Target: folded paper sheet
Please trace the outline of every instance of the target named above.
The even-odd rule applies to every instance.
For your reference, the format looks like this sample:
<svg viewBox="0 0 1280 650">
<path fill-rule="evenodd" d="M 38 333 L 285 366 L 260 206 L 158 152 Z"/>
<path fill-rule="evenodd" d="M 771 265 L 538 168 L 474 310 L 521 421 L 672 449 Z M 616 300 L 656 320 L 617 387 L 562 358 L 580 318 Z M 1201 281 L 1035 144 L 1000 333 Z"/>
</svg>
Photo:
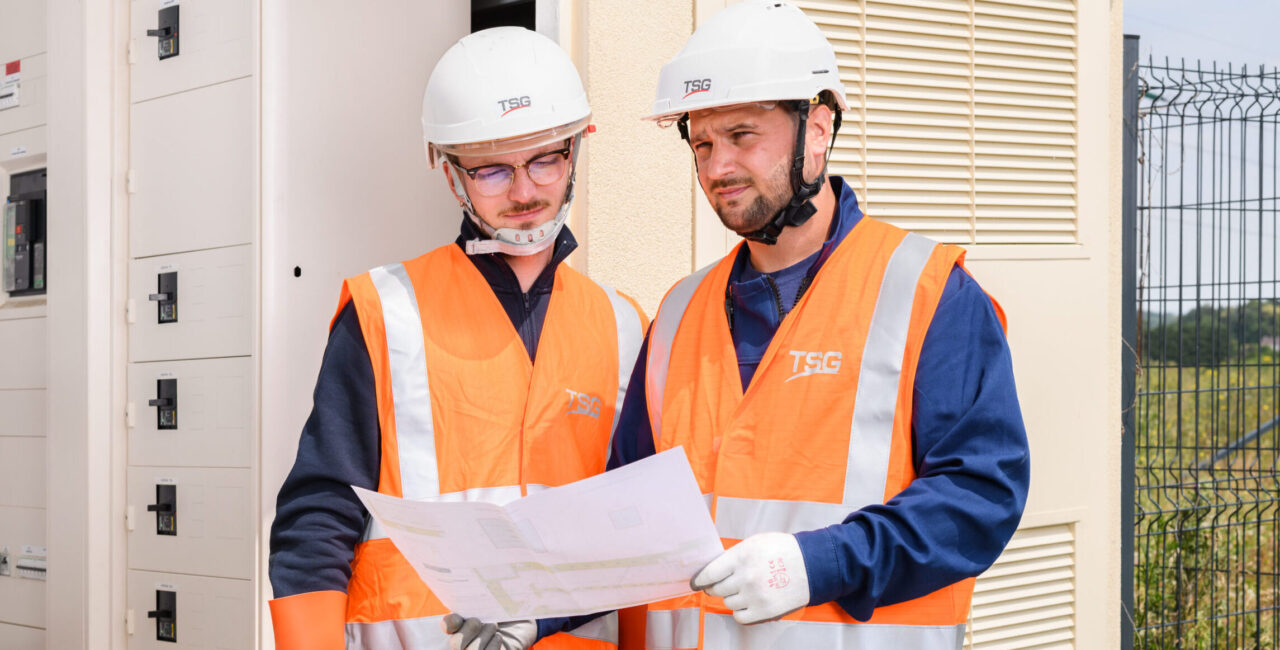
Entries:
<svg viewBox="0 0 1280 650">
<path fill-rule="evenodd" d="M 538 492 L 503 505 L 483 502 L 409 501 L 353 487 L 374 519 L 440 600 L 454 612 L 492 622 L 584 614 L 640 604 L 690 593 L 688 583 L 692 576 L 724 549 L 683 451 L 678 447 L 633 464 L 574 483 Z"/>
</svg>

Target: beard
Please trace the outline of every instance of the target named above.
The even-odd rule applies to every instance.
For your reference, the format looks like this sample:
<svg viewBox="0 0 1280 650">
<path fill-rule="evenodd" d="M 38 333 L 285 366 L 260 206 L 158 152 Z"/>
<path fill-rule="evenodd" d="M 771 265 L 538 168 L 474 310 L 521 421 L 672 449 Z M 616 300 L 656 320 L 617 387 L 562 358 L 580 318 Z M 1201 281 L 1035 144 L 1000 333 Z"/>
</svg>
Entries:
<svg viewBox="0 0 1280 650">
<path fill-rule="evenodd" d="M 759 230 L 767 225 L 772 219 L 790 200 L 793 192 L 790 185 L 788 161 L 784 160 L 764 178 L 758 179 L 751 176 L 738 176 L 718 179 L 710 183 L 707 193 L 711 199 L 712 207 L 724 225 L 738 234 L 743 235 Z M 740 199 L 733 200 L 733 204 L 717 197 L 714 193 L 718 188 L 741 186 L 752 186 L 757 191 L 757 195 L 747 203 Z"/>
</svg>

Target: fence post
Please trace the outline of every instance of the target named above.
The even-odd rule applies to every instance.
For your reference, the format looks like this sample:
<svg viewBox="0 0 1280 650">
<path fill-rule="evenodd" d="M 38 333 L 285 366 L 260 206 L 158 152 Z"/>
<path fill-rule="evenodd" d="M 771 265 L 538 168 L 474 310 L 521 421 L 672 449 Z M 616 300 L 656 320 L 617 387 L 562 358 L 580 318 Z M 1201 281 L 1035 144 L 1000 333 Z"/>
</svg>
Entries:
<svg viewBox="0 0 1280 650">
<path fill-rule="evenodd" d="M 1135 486 L 1135 435 L 1137 320 L 1137 180 L 1137 154 L 1139 91 L 1138 62 L 1139 36 L 1125 34 L 1123 51 L 1122 218 L 1122 344 L 1121 355 L 1122 377 L 1122 484 L 1121 507 L 1121 606 L 1120 649 L 1133 650 L 1135 634 L 1134 603 Z"/>
</svg>

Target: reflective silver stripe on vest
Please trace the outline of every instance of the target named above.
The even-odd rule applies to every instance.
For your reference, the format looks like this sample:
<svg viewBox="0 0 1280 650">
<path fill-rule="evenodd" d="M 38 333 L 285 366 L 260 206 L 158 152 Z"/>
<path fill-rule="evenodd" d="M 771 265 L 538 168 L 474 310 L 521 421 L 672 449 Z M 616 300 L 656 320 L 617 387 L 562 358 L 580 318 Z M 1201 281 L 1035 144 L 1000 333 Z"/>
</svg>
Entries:
<svg viewBox="0 0 1280 650">
<path fill-rule="evenodd" d="M 662 400 L 668 372 L 671 350 L 675 334 L 696 289 L 717 262 L 703 268 L 679 281 L 671 290 L 660 306 L 651 327 L 646 372 L 646 396 L 653 416 L 652 429 L 655 440 L 659 440 L 661 435 Z"/>
<path fill-rule="evenodd" d="M 409 499 L 425 499 L 439 495 L 439 483 L 430 395 L 424 348 L 424 336 L 415 293 L 403 264 L 393 264 L 371 270 L 369 273 L 380 298 L 386 334 L 401 482 L 402 496 Z"/>
<path fill-rule="evenodd" d="M 421 501 L 442 502 L 485 502 L 504 505 L 522 497 L 520 486 L 499 486 L 501 487 L 476 488 L 444 494 L 425 499 L 417 499 Z M 361 541 L 386 538 L 386 534 L 372 517 L 368 517 L 365 532 Z M 543 485 L 530 485 L 526 487 L 530 494 L 547 488 Z"/>
<path fill-rule="evenodd" d="M 619 630 L 618 615 L 616 610 L 571 630 L 566 630 L 565 633 L 578 638 L 596 640 L 610 643 L 617 645 L 619 641 Z"/>
<path fill-rule="evenodd" d="M 616 429 L 632 371 L 642 343 L 644 334 L 641 327 L 641 319 L 634 306 L 625 298 L 618 294 L 616 290 L 606 285 L 600 285 L 608 296 L 613 310 L 617 332 L 618 356 L 618 390 L 615 405 L 613 422 L 610 432 L 609 446 L 606 451 L 606 461 L 611 454 L 613 438 Z"/>
<path fill-rule="evenodd" d="M 834 622 L 800 621 L 782 620 L 745 626 L 739 624 L 729 615 L 707 613 L 703 648 L 721 650 L 764 650 L 821 648 L 827 650 L 959 650 L 963 644 L 965 626 L 847 624 Z"/>
<path fill-rule="evenodd" d="M 682 650 L 698 647 L 700 610 L 696 607 L 670 610 L 649 610 L 646 614 L 646 636 L 645 645 L 648 650 Z M 719 647 L 708 645 L 708 648 Z"/>
<path fill-rule="evenodd" d="M 841 522 L 854 510 L 847 505 L 816 502 L 719 497 L 716 502 L 715 523 L 720 536 L 724 538 L 741 540 L 757 533 L 776 531 L 790 533 L 819 529 Z"/>
<path fill-rule="evenodd" d="M 443 631 L 441 622 L 442 616 L 431 616 L 413 619 L 392 620 L 370 623 L 346 623 L 346 650 L 448 650 L 448 637 Z"/>
<path fill-rule="evenodd" d="M 922 236 L 910 232 L 893 252 L 883 277 L 863 351 L 850 434 L 843 503 L 855 509 L 871 504 L 883 504 L 889 463 L 893 425 L 897 404 L 902 365 L 913 304 L 920 276 L 936 243 Z"/>
</svg>

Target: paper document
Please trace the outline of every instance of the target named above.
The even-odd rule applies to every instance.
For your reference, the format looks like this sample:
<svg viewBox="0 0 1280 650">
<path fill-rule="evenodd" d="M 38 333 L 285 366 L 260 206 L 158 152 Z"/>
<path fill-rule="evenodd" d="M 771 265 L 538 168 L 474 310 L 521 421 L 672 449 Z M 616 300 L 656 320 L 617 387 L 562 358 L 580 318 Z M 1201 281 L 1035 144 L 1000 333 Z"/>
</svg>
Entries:
<svg viewBox="0 0 1280 650">
<path fill-rule="evenodd" d="M 352 486 L 364 505 L 433 592 L 451 611 L 492 622 L 586 614 L 646 603 L 690 593 L 688 581 L 724 549 L 682 448 L 678 447 L 621 468 L 570 484 L 545 490 L 509 503 L 408 501 Z"/>
</svg>

